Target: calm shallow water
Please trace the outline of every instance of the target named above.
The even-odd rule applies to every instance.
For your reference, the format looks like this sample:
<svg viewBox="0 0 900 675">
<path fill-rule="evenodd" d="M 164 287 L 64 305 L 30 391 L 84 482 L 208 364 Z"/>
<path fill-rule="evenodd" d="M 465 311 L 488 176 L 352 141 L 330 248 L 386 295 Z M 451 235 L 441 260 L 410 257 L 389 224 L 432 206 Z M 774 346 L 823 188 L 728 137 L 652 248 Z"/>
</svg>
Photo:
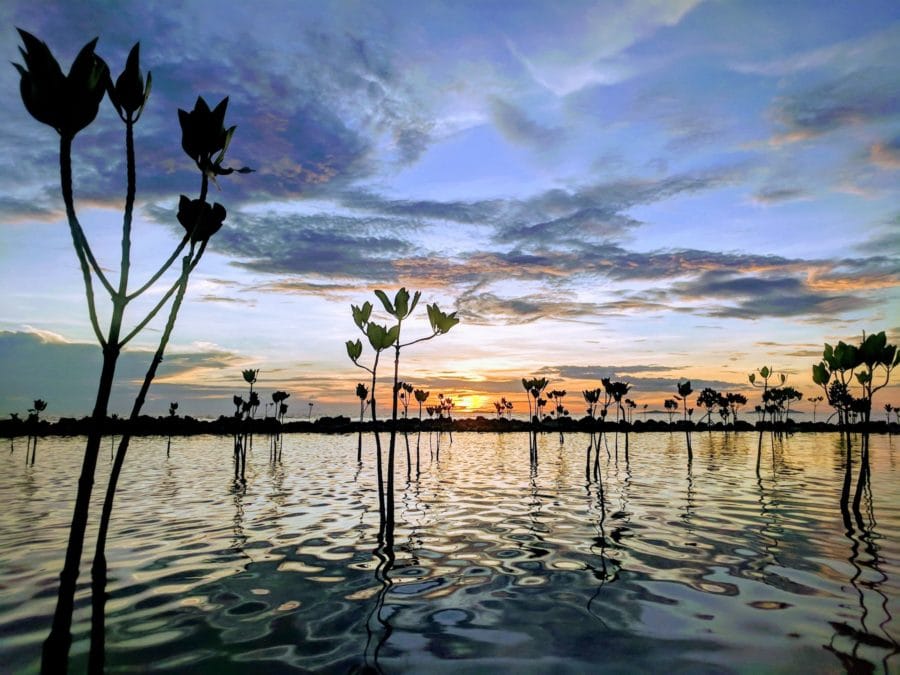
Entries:
<svg viewBox="0 0 900 675">
<path fill-rule="evenodd" d="M 765 443 L 761 479 L 755 475 L 756 435 L 694 434 L 694 462 L 688 467 L 682 434 L 632 434 L 629 460 L 602 455 L 602 485 L 585 477 L 586 435 L 541 436 L 537 470 L 528 465 L 528 437 L 520 434 L 455 434 L 452 446 L 444 435 L 439 461 L 430 457 L 428 435 L 422 437 L 421 473 L 407 481 L 402 438 L 398 466 L 395 560 L 386 582 L 376 549 L 378 523 L 372 440 L 368 438 L 364 467 L 356 466 L 356 436 L 286 436 L 281 465 L 269 464 L 265 438 L 257 438 L 244 488 L 233 483 L 230 437 L 174 438 L 168 460 L 163 438 L 135 439 L 123 474 L 108 549 L 107 661 L 110 672 L 344 672 L 368 664 L 386 672 L 691 673 L 899 672 L 900 602 L 900 440 L 878 435 L 871 439 L 872 490 L 863 503 L 863 527 L 846 532 L 838 506 L 843 458 L 837 435 L 801 435 Z M 24 439 L 1 454 L 5 479 L 0 485 L 0 663 L 4 672 L 36 672 L 55 601 L 84 439 L 41 439 L 36 467 L 24 467 Z M 72 671 L 85 670 L 89 619 L 89 559 L 82 567 L 75 620 Z M 108 455 L 100 460 L 96 493 L 101 493 L 110 467 Z"/>
</svg>

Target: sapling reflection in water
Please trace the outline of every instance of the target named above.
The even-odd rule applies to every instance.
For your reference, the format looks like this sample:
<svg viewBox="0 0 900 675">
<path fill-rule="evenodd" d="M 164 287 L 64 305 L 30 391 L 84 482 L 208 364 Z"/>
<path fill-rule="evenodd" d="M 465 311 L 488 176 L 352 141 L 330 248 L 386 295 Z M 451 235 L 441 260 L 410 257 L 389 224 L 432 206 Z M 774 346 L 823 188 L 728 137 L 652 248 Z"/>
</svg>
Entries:
<svg viewBox="0 0 900 675">
<path fill-rule="evenodd" d="M 199 199 L 191 200 L 183 196 L 179 206 L 179 220 L 187 232 L 166 261 L 136 291 L 129 288 L 131 260 L 131 230 L 136 191 L 134 125 L 140 120 L 151 90 L 151 75 L 144 76 L 139 65 L 139 45 L 133 46 L 121 75 L 113 82 L 106 62 L 95 53 L 97 38 L 87 43 L 77 55 L 68 74 L 64 74 L 47 45 L 26 31 L 18 29 L 24 46 L 19 49 L 25 64 L 13 64 L 21 76 L 20 91 L 25 108 L 36 120 L 53 128 L 59 136 L 59 162 L 61 191 L 73 246 L 82 275 L 90 325 L 102 350 L 102 364 L 80 476 L 52 630 L 43 648 L 42 669 L 47 672 L 65 671 L 71 642 L 71 619 L 95 470 L 115 372 L 120 352 L 175 296 L 170 306 L 169 321 L 144 382 L 152 381 L 166 345 L 190 273 L 199 261 L 208 239 L 221 225 L 226 213 L 221 205 L 210 206 L 206 201 L 208 179 L 236 171 L 221 165 L 234 129 L 222 126 L 227 99 L 212 112 L 200 98 L 194 111 L 199 115 L 178 111 L 181 119 L 191 116 L 192 130 L 183 129 L 182 146 L 201 169 L 202 179 Z M 108 273 L 110 266 L 97 259 L 78 218 L 73 190 L 72 149 L 75 137 L 95 120 L 103 98 L 108 97 L 125 128 L 126 188 L 118 279 L 115 283 Z M 159 295 L 156 304 L 129 328 L 124 325 L 128 305 L 158 283 L 188 245 L 189 253 L 183 258 L 181 275 Z M 109 300 L 109 328 L 101 329 L 95 284 Z M 102 657 L 92 648 L 90 668 L 102 670 Z M 222 127 L 223 134 L 211 133 L 210 117 Z M 111 491 L 108 485 L 106 501 L 111 503 Z M 144 389 L 137 397 L 142 406 Z M 117 475 L 111 475 L 111 486 Z"/>
</svg>

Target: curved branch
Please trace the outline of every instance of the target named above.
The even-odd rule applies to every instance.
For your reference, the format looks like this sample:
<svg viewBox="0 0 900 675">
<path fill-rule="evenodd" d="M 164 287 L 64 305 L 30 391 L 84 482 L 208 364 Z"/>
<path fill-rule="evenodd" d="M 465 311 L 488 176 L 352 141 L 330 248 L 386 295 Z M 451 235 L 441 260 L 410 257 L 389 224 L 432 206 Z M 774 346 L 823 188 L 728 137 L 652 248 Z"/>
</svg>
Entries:
<svg viewBox="0 0 900 675">
<path fill-rule="evenodd" d="M 432 334 L 428 336 L 422 337 L 407 343 L 399 345 L 400 349 L 422 342 L 430 340 L 437 336 L 441 334 L 441 333 L 437 331 Z"/>
<path fill-rule="evenodd" d="M 160 300 L 138 325 L 119 342 L 122 347 L 135 337 L 158 313 L 167 302 L 174 292 L 182 286 L 184 278 L 190 274 L 196 267 L 205 250 L 208 242 L 206 240 L 201 243 L 200 248 L 195 255 L 192 249 L 185 258 L 186 263 L 180 276 L 166 292 Z"/>
<path fill-rule="evenodd" d="M 91 325 L 99 344 L 104 348 L 107 346 L 107 341 L 100 328 L 96 310 L 92 279 L 90 271 L 83 246 L 85 245 L 83 234 L 75 211 L 72 187 L 71 158 L 71 137 L 61 136 L 60 143 L 60 168 L 61 190 L 65 206 L 67 219 L 74 248 L 79 261 L 82 272 Z"/>
<path fill-rule="evenodd" d="M 125 296 L 125 301 L 129 302 L 142 294 L 156 282 L 171 266 L 183 250 L 189 240 L 190 234 L 186 233 L 178 246 L 167 260 L 155 274 L 143 285 L 137 290 Z"/>
</svg>

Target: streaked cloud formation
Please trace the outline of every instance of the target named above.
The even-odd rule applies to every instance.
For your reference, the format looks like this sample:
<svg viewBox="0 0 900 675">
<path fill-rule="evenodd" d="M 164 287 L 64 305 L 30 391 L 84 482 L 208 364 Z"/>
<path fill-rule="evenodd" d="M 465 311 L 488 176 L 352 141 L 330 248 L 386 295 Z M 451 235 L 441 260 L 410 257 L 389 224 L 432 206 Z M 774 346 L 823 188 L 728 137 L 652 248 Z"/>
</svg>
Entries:
<svg viewBox="0 0 900 675">
<path fill-rule="evenodd" d="M 897 329 L 900 276 L 900 9 L 893 3 L 723 3 L 698 0 L 489 4 L 436 2 L 218 3 L 213 13 L 204 2 L 43 3 L 5 2 L 2 51 L 16 61 L 17 25 L 46 40 L 66 68 L 82 43 L 99 34 L 98 51 L 117 73 L 135 40 L 155 85 L 145 117 L 138 127 L 140 268 L 165 257 L 180 229 L 173 217 L 179 194 L 196 190 L 196 177 L 181 152 L 176 109 L 230 96 L 229 119 L 239 127 L 228 154 L 258 171 L 237 181 L 225 176 L 215 197 L 230 213 L 187 297 L 161 392 L 183 397 L 182 410 L 226 412 L 215 397 L 241 388 L 239 367 L 260 367 L 262 380 L 322 403 L 321 411 L 343 411 L 357 377 L 341 350 L 355 330 L 347 310 L 377 287 L 413 286 L 464 318 L 456 334 L 410 358 L 407 379 L 468 393 L 508 393 L 539 367 L 573 385 L 643 364 L 672 371 L 639 371 L 636 394 L 656 402 L 680 377 L 740 388 L 748 370 L 767 362 L 798 373 L 795 385 L 808 387 L 808 363 L 823 341 L 853 337 L 863 330 Z M 26 364 L 57 349 L 86 364 L 91 335 L 58 195 L 56 138 L 27 116 L 18 98 L 18 75 L 12 67 L 0 69 L 3 191 L 0 197 L 0 244 L 4 361 Z M 120 125 L 107 105 L 94 125 L 76 141 L 76 194 L 103 263 L 115 267 L 124 165 Z M 19 409 L 27 371 L 15 385 L 4 384 L 0 404 Z M 45 388 L 33 394 L 52 401 L 61 379 L 42 375 Z M 87 395 L 79 408 L 73 388 L 66 413 L 83 414 L 91 407 Z M 153 330 L 137 348 L 153 348 Z"/>
</svg>

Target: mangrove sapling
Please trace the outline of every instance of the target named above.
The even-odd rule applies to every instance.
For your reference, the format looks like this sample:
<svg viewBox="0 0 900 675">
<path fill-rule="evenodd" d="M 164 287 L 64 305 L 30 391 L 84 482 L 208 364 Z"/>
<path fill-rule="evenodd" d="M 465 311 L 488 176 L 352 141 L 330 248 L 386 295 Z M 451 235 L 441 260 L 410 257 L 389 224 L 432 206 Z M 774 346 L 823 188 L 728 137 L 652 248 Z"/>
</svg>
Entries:
<svg viewBox="0 0 900 675">
<path fill-rule="evenodd" d="M 692 454 L 691 431 L 689 420 L 689 416 L 687 405 L 687 398 L 693 391 L 690 380 L 677 383 L 677 394 L 674 399 L 681 401 L 683 405 L 684 415 L 683 419 L 685 426 L 686 442 L 688 454 L 688 461 L 692 463 Z"/>
<path fill-rule="evenodd" d="M 380 523 L 380 531 L 384 531 L 386 515 L 382 455 L 382 449 L 378 427 L 377 411 L 375 391 L 377 380 L 377 369 L 381 352 L 393 345 L 397 340 L 399 331 L 396 327 L 388 328 L 370 321 L 373 305 L 367 301 L 360 307 L 351 304 L 351 311 L 354 322 L 359 330 L 366 335 L 369 342 L 375 353 L 373 364 L 371 368 L 358 361 L 362 354 L 363 346 L 361 340 L 349 341 L 345 343 L 348 356 L 356 366 L 371 374 L 371 389 L 372 395 L 370 400 L 371 414 L 376 445 L 376 462 Z"/>
<path fill-rule="evenodd" d="M 175 419 L 178 407 L 179 407 L 177 402 L 170 402 L 168 413 L 169 416 L 167 422 L 168 437 L 167 442 L 167 458 L 170 458 L 171 441 L 172 435 L 172 429 Z"/>
<path fill-rule="evenodd" d="M 725 395 L 726 402 L 731 415 L 732 423 L 735 429 L 737 429 L 738 420 L 737 413 L 738 408 L 747 404 L 747 398 L 743 394 L 730 392 Z"/>
<path fill-rule="evenodd" d="M 423 404 L 429 399 L 430 392 L 420 389 L 414 389 L 414 396 L 418 404 L 419 409 L 418 420 L 418 430 L 416 448 L 416 459 L 417 475 L 419 474 L 420 460 L 420 443 L 422 420 L 422 416 Z"/>
<path fill-rule="evenodd" d="M 813 407 L 813 424 L 816 424 L 817 405 L 822 402 L 825 398 L 821 395 L 813 397 L 807 397 L 807 402 L 811 403 Z"/>
<path fill-rule="evenodd" d="M 858 349 L 861 370 L 855 374 L 862 391 L 860 398 L 863 418 L 863 440 L 861 448 L 861 468 L 853 505 L 858 518 L 862 492 L 869 483 L 870 474 L 869 453 L 869 438 L 873 395 L 889 384 L 892 372 L 900 363 L 900 352 L 895 345 L 887 344 L 886 335 L 883 331 L 866 337 L 863 333 L 863 340 Z M 881 382 L 876 384 L 876 376 Z"/>
<path fill-rule="evenodd" d="M 763 389 L 762 396 L 763 404 L 761 420 L 759 431 L 757 461 L 756 468 L 757 474 L 759 474 L 761 458 L 761 451 L 764 427 L 766 420 L 766 416 L 770 411 L 766 405 L 766 394 L 769 388 L 769 381 L 777 372 L 767 366 L 764 366 L 755 373 L 749 373 L 748 378 L 751 385 L 755 387 Z M 782 373 L 778 376 L 782 385 L 786 380 L 786 376 Z M 757 372 L 762 381 L 757 382 Z"/>
<path fill-rule="evenodd" d="M 590 464 L 591 452 L 594 447 L 596 447 L 596 457 L 594 461 L 594 475 L 599 476 L 599 451 L 600 449 L 599 440 L 595 443 L 595 429 L 597 409 L 598 403 L 603 392 L 601 388 L 595 388 L 594 390 L 582 390 L 583 397 L 588 406 L 586 411 L 590 421 L 590 430 L 589 445 L 587 453 L 587 460 L 586 473 Z M 602 437 L 602 426 L 599 432 Z"/>
<path fill-rule="evenodd" d="M 274 410 L 275 424 L 275 431 L 273 435 L 272 449 L 271 453 L 273 461 L 280 461 L 282 442 L 282 431 L 283 419 L 288 407 L 285 401 L 290 397 L 289 393 L 280 390 L 272 393 L 271 396 Z"/>
<path fill-rule="evenodd" d="M 21 422 L 20 418 L 18 413 L 10 413 L 10 421 L 13 426 L 18 426 Z M 14 443 L 15 431 L 10 436 L 10 454 L 13 454 L 14 450 Z M 27 451 L 26 456 L 27 458 Z"/>
<path fill-rule="evenodd" d="M 258 394 L 253 388 L 258 379 L 259 369 L 242 369 L 242 377 L 249 386 L 248 399 L 241 404 L 240 442 L 238 447 L 240 467 L 240 482 L 245 482 L 246 457 L 248 449 L 252 449 L 253 437 L 253 430 L 252 426 L 256 408 L 260 405 L 260 400 Z"/>
<path fill-rule="evenodd" d="M 47 404 L 44 400 L 40 399 L 33 400 L 33 407 L 28 409 L 29 414 L 27 419 L 30 431 L 29 442 L 31 453 L 30 465 L 33 466 L 36 459 L 36 452 L 40 421 L 40 413 L 47 409 Z M 28 463 L 28 446 L 26 449 L 26 463 Z"/>
<path fill-rule="evenodd" d="M 422 293 L 416 291 L 411 300 L 407 288 L 401 288 L 396 292 L 393 303 L 382 290 L 375 290 L 375 295 L 381 302 L 386 312 L 396 320 L 396 324 L 389 329 L 396 337 L 388 346 L 393 346 L 395 351 L 392 397 L 391 429 L 388 454 L 386 507 L 388 522 L 392 523 L 394 519 L 394 505 L 393 500 L 394 488 L 394 463 L 400 386 L 399 379 L 399 369 L 400 353 L 403 348 L 432 339 L 447 332 L 459 322 L 455 312 L 448 314 L 443 313 L 436 304 L 427 305 L 427 313 L 432 330 L 431 334 L 416 339 L 404 344 L 400 342 L 402 323 L 412 314 Z"/>
<path fill-rule="evenodd" d="M 537 430 L 542 420 L 542 410 L 543 406 L 546 402 L 540 396 L 549 383 L 548 378 L 534 378 L 527 380 L 523 378 L 522 383 L 531 398 L 528 398 L 530 427 L 529 441 L 530 461 L 533 466 L 537 463 Z M 532 406 L 532 398 L 534 401 L 534 406 Z"/>
<path fill-rule="evenodd" d="M 672 430 L 672 419 L 674 415 L 678 410 L 678 402 L 673 399 L 664 399 L 664 406 L 666 413 L 668 417 L 668 422 L 670 429 L 670 433 Z"/>
<path fill-rule="evenodd" d="M 411 470 L 411 456 L 408 435 L 408 409 L 410 401 L 410 396 L 415 388 L 411 384 L 404 382 L 398 382 L 398 386 L 401 390 L 399 393 L 399 398 L 403 408 L 404 432 L 404 438 L 406 447 L 407 465 L 407 480 L 410 480 Z"/>
<path fill-rule="evenodd" d="M 89 672 L 102 672 L 105 658 L 105 588 L 107 576 L 107 565 L 105 555 L 105 545 L 118 482 L 130 443 L 132 428 L 137 422 L 151 384 L 161 363 L 185 294 L 189 275 L 203 254 L 208 240 L 204 240 L 195 255 L 195 242 L 191 243 L 189 253 L 184 257 L 178 291 L 170 310 L 169 317 L 157 348 L 133 405 L 128 425 L 120 440 L 109 479 L 103 505 L 92 567 L 92 622 Z M 170 415 L 174 416 L 177 404 L 170 405 Z"/>
<path fill-rule="evenodd" d="M 560 425 L 563 417 L 568 417 L 569 412 L 564 405 L 563 400 L 567 392 L 564 390 L 553 390 L 548 394 L 548 398 L 553 402 L 552 414 L 558 425 Z M 564 444 L 564 435 L 560 426 L 559 433 L 559 440 L 560 444 Z"/>
<path fill-rule="evenodd" d="M 453 444 L 452 425 L 452 419 L 451 412 L 454 406 L 454 403 L 452 397 L 443 397 L 441 403 L 441 412 L 446 414 L 446 424 L 448 431 L 449 441 L 451 445 Z"/>
<path fill-rule="evenodd" d="M 615 402 L 617 407 L 615 441 L 615 448 L 616 458 L 618 461 L 618 441 L 619 423 L 621 418 L 624 424 L 624 417 L 622 405 L 624 396 L 630 391 L 631 385 L 627 383 L 618 381 L 612 383 L 608 377 L 601 380 L 607 395 L 607 402 L 610 398 Z"/>
<path fill-rule="evenodd" d="M 278 437 L 277 460 L 280 462 L 282 458 L 283 444 L 283 438 L 282 429 L 284 422 L 284 418 L 289 407 L 288 403 L 280 402 L 278 410 Z"/>
<path fill-rule="evenodd" d="M 713 409 L 718 406 L 720 394 L 714 389 L 707 387 L 702 390 L 696 401 L 697 406 L 701 406 L 706 408 L 707 429 L 711 432 L 711 416 Z"/>
<path fill-rule="evenodd" d="M 73 247 L 81 269 L 91 327 L 102 350 L 103 359 L 78 486 L 52 629 L 43 647 L 42 668 L 45 672 L 65 671 L 71 639 L 70 630 L 74 595 L 82 552 L 97 459 L 118 359 L 123 347 L 142 331 L 172 296 L 179 283 L 173 284 L 152 309 L 123 337 L 123 322 L 127 305 L 154 285 L 170 267 L 191 238 L 192 232 L 188 232 L 169 257 L 143 286 L 132 292 L 128 291 L 131 256 L 131 230 L 136 181 L 133 126 L 139 120 L 149 94 L 151 81 L 149 73 L 145 82 L 140 70 L 138 44 L 131 50 L 123 73 L 113 85 L 107 64 L 94 52 L 97 38 L 86 44 L 76 57 L 68 76 L 64 74 L 47 46 L 31 34 L 18 29 L 25 48 L 19 48 L 26 65 L 14 64 L 21 77 L 20 93 L 27 111 L 37 120 L 53 128 L 60 138 L 59 162 L 61 191 Z M 118 285 L 114 286 L 94 254 L 77 216 L 73 192 L 72 167 L 72 147 L 75 136 L 93 122 L 107 93 L 125 127 L 126 176 L 127 180 Z M 104 332 L 100 327 L 94 288 L 95 279 L 110 300 L 109 328 Z M 217 160 L 210 170 L 222 169 Z"/>
<path fill-rule="evenodd" d="M 360 414 L 358 434 L 358 442 L 357 463 L 362 465 L 362 427 L 364 419 L 365 410 L 368 405 L 368 390 L 364 383 L 358 383 L 356 386 L 356 395 L 360 401 Z"/>
</svg>

